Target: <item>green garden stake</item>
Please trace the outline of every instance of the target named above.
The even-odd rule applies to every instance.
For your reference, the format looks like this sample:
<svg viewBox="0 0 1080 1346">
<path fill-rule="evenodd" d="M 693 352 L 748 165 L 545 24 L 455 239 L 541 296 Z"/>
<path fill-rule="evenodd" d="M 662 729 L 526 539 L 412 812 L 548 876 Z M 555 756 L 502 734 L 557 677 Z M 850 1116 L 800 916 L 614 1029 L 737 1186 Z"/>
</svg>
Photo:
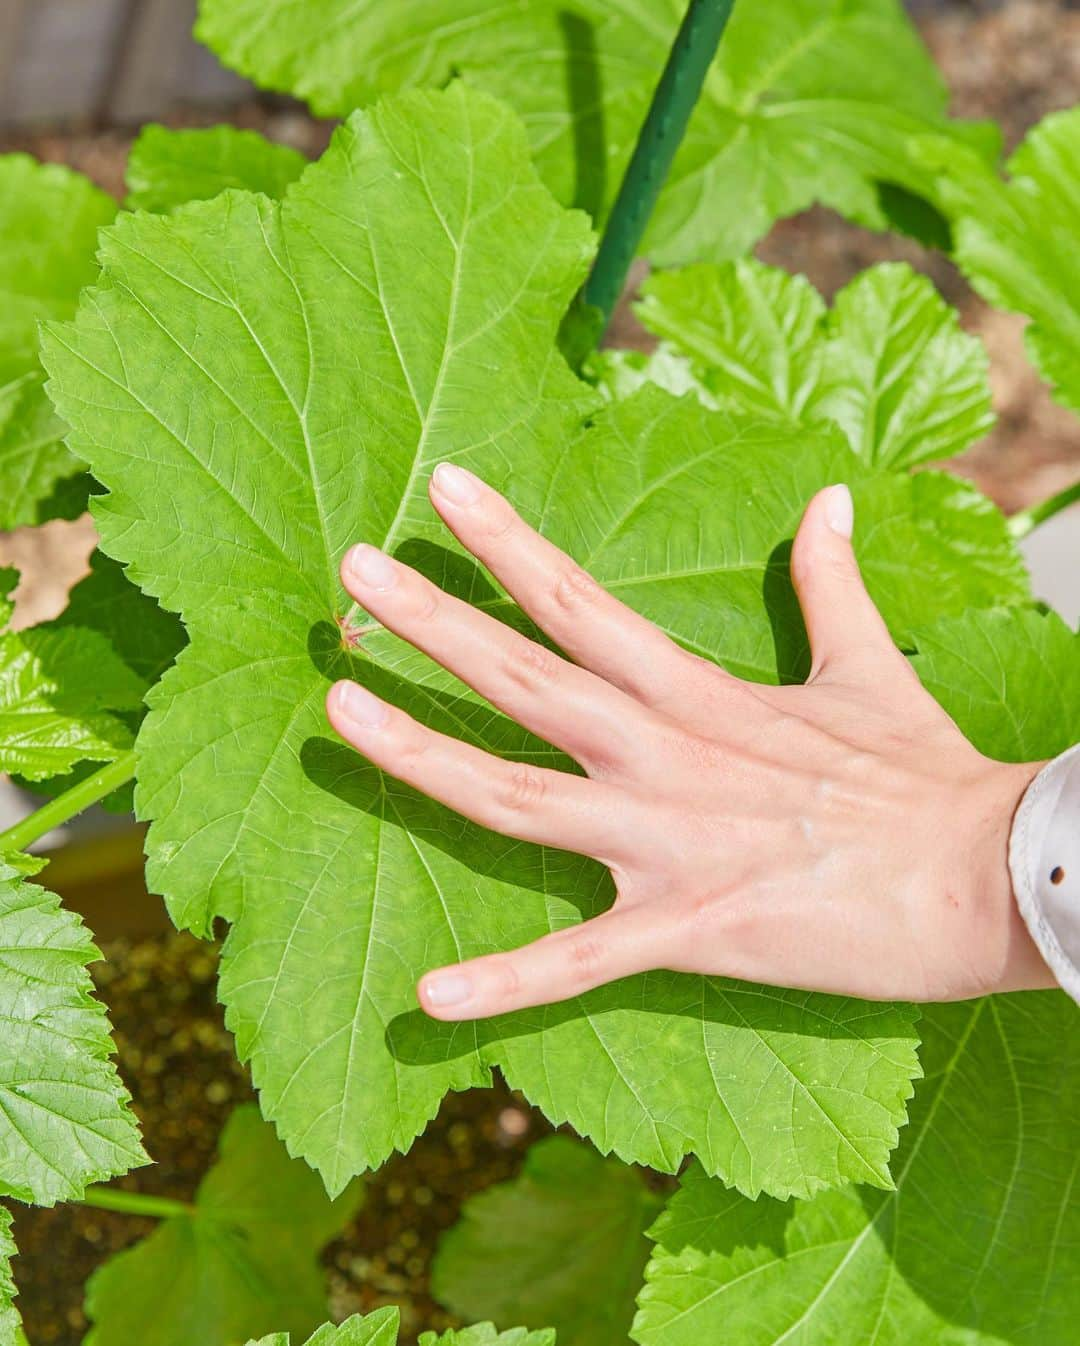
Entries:
<svg viewBox="0 0 1080 1346">
<path fill-rule="evenodd" d="M 585 305 L 597 309 L 603 318 L 596 335 L 599 340 L 607 326 L 659 194 L 686 129 L 731 12 L 735 0 L 691 0 L 672 47 L 607 224 L 593 268 L 581 294 Z"/>
</svg>

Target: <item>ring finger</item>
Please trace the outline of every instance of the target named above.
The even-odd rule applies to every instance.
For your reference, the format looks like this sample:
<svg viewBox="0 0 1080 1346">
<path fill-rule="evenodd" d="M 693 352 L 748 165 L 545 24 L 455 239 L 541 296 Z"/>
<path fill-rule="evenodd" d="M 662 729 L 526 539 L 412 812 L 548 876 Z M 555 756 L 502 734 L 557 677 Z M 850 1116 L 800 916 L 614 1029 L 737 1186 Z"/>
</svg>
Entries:
<svg viewBox="0 0 1080 1346">
<path fill-rule="evenodd" d="M 629 815 L 639 812 L 631 796 L 615 787 L 566 773 L 503 759 L 425 726 L 354 682 L 337 682 L 327 696 L 327 713 L 336 732 L 382 770 L 484 827 L 515 838 L 591 856 L 610 866 L 626 864 L 629 838 L 641 835 L 646 819 Z"/>
</svg>

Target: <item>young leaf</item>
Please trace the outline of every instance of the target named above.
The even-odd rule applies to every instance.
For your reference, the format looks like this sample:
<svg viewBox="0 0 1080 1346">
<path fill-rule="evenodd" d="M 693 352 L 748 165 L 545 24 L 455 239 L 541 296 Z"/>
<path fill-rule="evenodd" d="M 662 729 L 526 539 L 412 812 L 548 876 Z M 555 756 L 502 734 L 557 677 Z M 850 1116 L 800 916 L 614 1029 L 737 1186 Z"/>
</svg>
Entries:
<svg viewBox="0 0 1080 1346">
<path fill-rule="evenodd" d="M 93 999 L 87 965 L 99 955 L 79 918 L 61 909 L 58 898 L 38 885 L 24 880 L 17 869 L 0 861 L 0 1013 L 5 1025 L 0 1041 L 0 1194 L 44 1206 L 80 1197 L 87 1184 L 122 1174 L 146 1160 L 126 1093 L 109 1058 L 113 1049 L 104 1008 Z"/>
<path fill-rule="evenodd" d="M 319 1329 L 309 1340 L 305 1346 L 397 1346 L 399 1317 L 397 1308 L 383 1308 L 363 1316 L 355 1316 L 336 1327 L 327 1325 Z M 417 1346 L 555 1346 L 555 1334 L 550 1331 L 530 1332 L 521 1328 L 499 1333 L 490 1323 L 437 1335 L 433 1332 L 421 1333 Z M 249 1342 L 247 1346 L 290 1346 L 289 1334 L 280 1333 L 255 1342 Z"/>
<path fill-rule="evenodd" d="M 362 1316 L 353 1316 L 338 1326 L 327 1324 L 321 1327 L 308 1339 L 306 1346 L 396 1346 L 398 1335 L 399 1313 L 396 1307 L 385 1307 Z M 265 1337 L 256 1342 L 249 1342 L 247 1346 L 290 1346 L 290 1336 L 288 1331 Z"/>
<path fill-rule="evenodd" d="M 1050 115 L 1034 129 L 1006 165 L 1012 180 L 1006 185 L 981 157 L 935 140 L 920 147 L 921 156 L 929 166 L 941 169 L 940 196 L 953 225 L 955 259 L 976 290 L 991 304 L 1027 315 L 1033 320 L 1026 332 L 1027 353 L 1064 405 L 1080 413 L 1080 261 L 1075 244 L 1077 215 L 1080 211 L 1080 107 Z"/>
<path fill-rule="evenodd" d="M 112 1258 L 92 1276 L 87 1289 L 86 1312 L 93 1325 L 85 1346 L 127 1346 L 135 1340 L 147 1346 L 226 1346 L 278 1324 L 297 1334 L 309 1333 L 326 1314 L 326 1283 L 316 1255 L 341 1229 L 361 1202 L 362 1190 L 355 1185 L 332 1203 L 315 1175 L 302 1163 L 291 1159 L 253 1105 L 237 1108 L 222 1134 L 218 1160 L 201 1182 L 191 1214 L 166 1219 L 142 1242 Z"/>
<path fill-rule="evenodd" d="M 278 199 L 289 184 L 297 178 L 309 162 L 305 156 L 290 147 L 267 140 L 256 132 L 222 124 L 208 129 L 172 130 L 158 124 L 145 125 L 132 147 L 126 173 L 128 208 L 167 213 L 190 201 L 209 199 L 232 187 L 260 192 Z"/>
<path fill-rule="evenodd" d="M 868 461 L 897 469 L 958 455 L 993 425 L 986 350 L 976 338 L 961 331 L 956 313 L 940 297 L 929 280 L 902 264 L 884 264 L 863 272 L 839 293 L 830 312 L 808 281 L 749 258 L 720 266 L 703 265 L 655 275 L 646 282 L 637 312 L 646 327 L 666 340 L 658 354 L 686 356 L 690 373 L 712 402 L 779 416 L 800 425 L 840 424 L 854 450 Z M 674 382 L 660 365 L 665 386 Z"/>
<path fill-rule="evenodd" d="M 870 584 L 899 637 L 928 617 L 1027 598 L 1026 580 L 1000 515 L 969 487 L 934 475 L 911 480 L 877 472 L 854 456 L 842 436 L 723 416 L 650 388 L 579 430 L 597 402 L 556 355 L 556 329 L 590 256 L 584 219 L 559 210 L 535 178 L 520 127 L 501 105 L 458 84 L 443 94 L 409 93 L 354 118 L 280 205 L 232 193 L 170 217 L 125 216 L 104 240 L 104 280 L 46 344 L 53 393 L 107 496 L 96 507 L 105 547 L 143 588 L 182 613 L 192 643 L 155 690 L 139 742 L 139 811 L 152 819 L 149 878 L 179 924 L 206 935 L 220 916 L 231 923 L 220 984 L 241 1055 L 250 1059 L 265 1113 L 334 1190 L 412 1140 L 449 1090 L 487 1083 L 496 1064 L 544 1110 L 623 1158 L 673 1170 L 688 1151 L 742 1190 L 805 1194 L 846 1179 L 888 1184 L 887 1160 L 916 1068 L 912 1011 L 663 973 L 605 988 L 578 1001 L 485 1024 L 438 1025 L 415 1010 L 414 978 L 428 966 L 520 943 L 602 909 L 611 899 L 607 874 L 591 862 L 497 838 L 383 777 L 327 733 L 323 697 L 332 677 L 356 675 L 430 723 L 510 756 L 565 766 L 564 761 L 383 629 L 341 632 L 349 608 L 336 574 L 338 558 L 359 537 L 376 542 L 509 621 L 516 615 L 438 528 L 425 496 L 429 470 L 447 456 L 480 472 L 607 584 L 688 646 L 752 677 L 795 677 L 806 670 L 805 637 L 787 575 L 786 549 L 809 495 L 831 481 L 850 480 L 858 496 L 859 548 Z"/>
<path fill-rule="evenodd" d="M 638 1173 L 617 1161 L 601 1158 L 591 1148 L 558 1134 L 541 1141 L 529 1150 L 521 1176 L 491 1188 L 465 1202 L 460 1222 L 442 1237 L 432 1269 L 433 1295 L 460 1317 L 552 1324 L 561 1346 L 625 1346 L 649 1251 L 644 1232 L 658 1211 L 660 1200 L 647 1189 Z"/>
<path fill-rule="evenodd" d="M 524 1328 L 515 1328 L 499 1332 L 490 1322 L 455 1330 L 450 1330 L 442 1334 L 431 1332 L 422 1333 L 418 1339 L 418 1346 L 555 1346 L 556 1334 L 554 1330 L 530 1331 Z"/>
<path fill-rule="evenodd" d="M 851 1188 L 786 1205 L 767 1200 L 751 1203 L 693 1169 L 651 1234 L 657 1243 L 632 1335 L 643 1346 L 681 1346 L 719 1339 L 742 1343 L 876 1342 L 879 1346 L 952 1346 L 960 1341 L 1028 1346 L 1066 1346 L 1074 1340 L 1080 1282 L 1068 1257 L 1080 1239 L 1080 1205 L 1074 1189 L 1077 1166 L 1074 1123 L 1080 1104 L 1080 1023 L 1074 1006 L 1059 992 L 1043 992 L 927 1007 L 922 1019 L 924 1071 L 894 1163 L 895 1191 L 885 1194 Z M 915 666 L 926 684 L 982 750 L 1003 759 L 1034 760 L 1054 755 L 1080 736 L 1080 639 L 1055 616 L 1028 610 L 970 613 L 920 633 Z"/>
<path fill-rule="evenodd" d="M 738 3 L 649 229 L 645 249 L 661 264 L 736 256 L 750 248 L 776 219 L 821 201 L 872 228 L 887 227 L 890 213 L 878 190 L 882 181 L 933 200 L 937 177 L 908 154 L 908 140 L 935 127 L 993 159 L 998 141 L 989 129 L 945 121 L 946 89 L 897 0 L 771 0 L 766 17 L 753 5 Z M 524 120 L 540 173 L 559 200 L 587 209 L 599 222 L 613 200 L 686 5 L 680 0 L 643 5 L 624 0 L 533 0 L 526 6 L 494 0 L 401 0 L 392 6 L 369 0 L 201 0 L 197 33 L 225 62 L 261 84 L 307 99 L 319 115 L 343 115 L 387 92 L 417 85 L 442 85 L 456 73 L 508 101 Z"/>
<path fill-rule="evenodd" d="M 119 657 L 104 634 L 75 625 L 48 623 L 21 631 L 0 630 L 0 768 L 34 782 L 67 772 L 83 761 L 109 762 L 132 745 L 132 731 L 114 712 L 132 711 L 140 707 L 144 688 L 139 679 Z M 6 624 L 12 613 L 10 594 L 19 577 L 13 569 L 0 570 L 0 624 Z"/>
<path fill-rule="evenodd" d="M 63 429 L 44 396 L 38 353 L 38 320 L 71 317 L 80 289 L 96 276 L 95 248 L 98 227 L 110 222 L 116 214 L 116 204 L 79 174 L 58 165 L 40 164 L 24 154 L 0 156 L 0 529 L 35 523 L 53 515 L 45 506 L 58 483 L 78 472 L 80 464 L 62 443 Z"/>
</svg>

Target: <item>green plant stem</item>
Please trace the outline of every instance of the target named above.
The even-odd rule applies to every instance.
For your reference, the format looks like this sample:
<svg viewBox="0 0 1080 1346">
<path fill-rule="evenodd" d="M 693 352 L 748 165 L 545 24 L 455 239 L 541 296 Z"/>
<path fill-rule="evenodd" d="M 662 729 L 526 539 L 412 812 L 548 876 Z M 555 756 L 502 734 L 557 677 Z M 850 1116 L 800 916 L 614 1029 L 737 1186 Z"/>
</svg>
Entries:
<svg viewBox="0 0 1080 1346">
<path fill-rule="evenodd" d="M 583 295 L 585 303 L 601 311 L 606 329 L 660 191 L 686 129 L 735 0 L 691 0 L 672 47 L 608 221 Z"/>
<path fill-rule="evenodd" d="M 1041 524 L 1074 503 L 1080 500 L 1080 480 L 1042 502 L 1025 510 L 1019 511 L 1008 519 L 1008 528 L 1010 533 L 1016 540 L 1026 536 Z"/>
<path fill-rule="evenodd" d="M 18 823 L 0 834 L 0 853 L 27 850 L 32 844 L 54 828 L 63 824 L 132 779 L 135 773 L 135 753 L 132 749 L 96 771 L 40 808 Z"/>
<path fill-rule="evenodd" d="M 192 1204 L 172 1199 L 140 1194 L 109 1186 L 95 1185 L 87 1188 L 81 1200 L 81 1204 L 98 1209 L 139 1216 L 166 1219 L 192 1215 L 196 1210 Z"/>
</svg>

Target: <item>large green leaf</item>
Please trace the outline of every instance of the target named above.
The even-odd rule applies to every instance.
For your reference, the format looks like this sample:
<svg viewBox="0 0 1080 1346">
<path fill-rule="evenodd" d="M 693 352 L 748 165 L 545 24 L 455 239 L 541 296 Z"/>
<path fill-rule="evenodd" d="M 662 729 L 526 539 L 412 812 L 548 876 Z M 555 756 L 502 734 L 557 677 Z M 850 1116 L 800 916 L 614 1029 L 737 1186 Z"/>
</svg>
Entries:
<svg viewBox="0 0 1080 1346">
<path fill-rule="evenodd" d="M 643 373 L 670 386 L 672 355 L 683 355 L 710 402 L 780 416 L 796 424 L 817 425 L 832 421 L 840 425 L 854 450 L 869 461 L 898 469 L 958 455 L 993 424 L 986 352 L 980 341 L 960 330 L 957 314 L 943 302 L 930 281 L 903 264 L 884 264 L 865 271 L 840 292 L 831 311 L 805 278 L 747 259 L 718 266 L 702 265 L 656 275 L 647 280 L 637 312 L 645 326 L 668 343 Z"/>
<path fill-rule="evenodd" d="M 327 1292 L 317 1253 L 344 1226 L 360 1202 L 362 1191 L 357 1185 L 332 1202 L 309 1167 L 291 1159 L 251 1104 L 233 1113 L 221 1137 L 219 1157 L 202 1181 L 190 1213 L 165 1219 L 146 1240 L 112 1258 L 95 1273 L 88 1284 L 86 1310 L 92 1325 L 85 1346 L 128 1346 L 136 1340 L 146 1346 L 225 1346 L 283 1324 L 288 1332 L 307 1334 L 326 1316 Z"/>
<path fill-rule="evenodd" d="M 80 1197 L 87 1184 L 123 1173 L 146 1160 L 128 1098 L 111 1061 L 112 1044 L 104 1008 L 92 998 L 87 965 L 99 956 L 79 918 L 60 909 L 59 899 L 39 885 L 25 881 L 12 865 L 0 862 L 0 1016 L 5 1026 L 0 1038 L 0 1194 L 43 1206 Z"/>
<path fill-rule="evenodd" d="M 0 630 L 0 768 L 34 782 L 69 771 L 79 763 L 111 761 L 132 746 L 132 729 L 115 712 L 133 711 L 140 707 L 145 686 L 100 631 L 74 624 L 51 622 L 21 631 Z M 0 570 L 0 628 L 5 627 L 12 614 L 10 595 L 19 577 L 13 569 Z"/>
<path fill-rule="evenodd" d="M 42 319 L 71 317 L 80 289 L 94 278 L 97 229 L 115 218 L 116 204 L 80 175 L 58 165 L 41 164 L 24 154 L 0 156 L 0 529 L 35 523 L 53 515 L 47 505 L 60 481 L 80 471 L 80 465 L 63 443 L 63 429 L 44 396 L 38 353 L 37 323 Z"/>
<path fill-rule="evenodd" d="M 953 221 L 954 257 L 974 287 L 990 304 L 1027 315 L 1033 320 L 1026 333 L 1027 351 L 1062 403 L 1080 413 L 1080 259 L 1076 246 L 1076 223 L 1080 210 L 1080 107 L 1050 115 L 1031 132 L 1006 165 L 1012 178 L 1006 185 L 980 156 L 937 142 L 921 146 L 922 156 L 929 166 L 941 168 L 941 203 Z"/>
<path fill-rule="evenodd" d="M 946 89 L 897 0 L 772 0 L 767 9 L 739 0 L 650 226 L 645 249 L 662 262 L 731 257 L 746 251 L 779 218 L 821 201 L 871 227 L 885 227 L 890 214 L 878 188 L 882 181 L 933 200 L 937 178 L 908 154 L 909 139 L 935 126 L 992 158 L 997 144 L 992 132 L 945 121 Z M 600 220 L 614 197 L 685 7 L 684 0 L 532 0 L 526 5 L 497 0 L 303 0 L 201 0 L 197 33 L 224 61 L 261 84 L 306 98 L 321 115 L 343 115 L 387 92 L 415 85 L 441 85 L 456 73 L 507 100 L 523 118 L 541 175 L 562 202 L 584 207 Z"/>
<path fill-rule="evenodd" d="M 648 1253 L 644 1232 L 661 1203 L 633 1169 L 614 1160 L 600 1158 L 595 1151 L 565 1136 L 558 1135 L 540 1141 L 529 1150 L 523 1172 L 514 1180 L 488 1189 L 465 1204 L 460 1222 L 442 1237 L 432 1269 L 433 1295 L 462 1318 L 551 1323 L 562 1346 L 625 1346 Z"/>
<path fill-rule="evenodd" d="M 1074 1341 L 1080 1289 L 1075 1251 L 1080 1241 L 1080 1202 L 1075 1121 L 1080 1105 L 1080 1025 L 1075 1006 L 1061 993 L 1045 991 L 928 1008 L 922 1020 L 924 1081 L 920 1083 L 893 1167 L 897 1189 L 887 1195 L 854 1188 L 826 1193 L 807 1203 L 749 1202 L 693 1169 L 651 1234 L 657 1242 L 633 1335 L 644 1346 L 681 1346 L 722 1339 L 734 1346 L 813 1346 L 826 1340 L 884 1346 L 1063 1346 Z M 1028 610 L 968 614 L 920 633 L 915 665 L 923 680 L 983 751 L 1011 761 L 1051 756 L 1080 737 L 1080 640 L 1057 617 Z"/>
<path fill-rule="evenodd" d="M 179 924 L 206 935 L 220 916 L 231 923 L 220 984 L 240 1053 L 250 1060 L 265 1114 L 334 1189 L 413 1140 L 448 1091 L 486 1083 L 495 1064 L 549 1114 L 626 1159 L 674 1170 L 688 1151 L 742 1190 L 805 1194 L 847 1178 L 887 1185 L 887 1160 L 916 1068 L 912 1011 L 657 972 L 574 1001 L 485 1024 L 438 1025 L 415 1010 L 414 978 L 431 965 L 518 944 L 605 907 L 610 877 L 592 862 L 494 837 L 392 782 L 328 735 L 322 701 L 331 678 L 354 673 L 433 724 L 507 755 L 558 764 L 561 759 L 403 643 L 370 624 L 352 650 L 336 560 L 357 537 L 376 542 L 510 621 L 515 614 L 439 529 L 425 497 L 428 471 L 445 456 L 475 468 L 616 591 L 692 648 L 752 677 L 795 677 L 806 670 L 805 637 L 787 576 L 786 549 L 809 494 L 833 480 L 850 480 L 858 498 L 859 546 L 871 587 L 900 638 L 931 616 L 1026 598 L 1026 581 L 1000 515 L 968 486 L 928 473 L 913 480 L 877 472 L 854 456 L 838 430 L 810 433 L 715 413 L 649 388 L 580 431 L 597 403 L 557 356 L 555 330 L 590 258 L 584 219 L 559 210 L 534 176 L 520 128 L 502 106 L 459 85 L 442 94 L 411 93 L 354 118 L 281 204 L 233 193 L 169 217 L 126 216 L 103 238 L 104 280 L 46 343 L 53 393 L 95 475 L 110 491 L 95 510 L 107 549 L 142 587 L 182 614 L 192 643 L 155 690 L 139 742 L 139 811 L 151 819 L 149 876 Z"/>
<path fill-rule="evenodd" d="M 383 1308 L 363 1316 L 355 1316 L 338 1326 L 324 1325 L 308 1341 L 306 1346 L 397 1346 L 399 1317 L 397 1308 Z M 431 1331 L 420 1335 L 418 1346 L 555 1346 L 555 1334 L 550 1331 L 531 1332 L 520 1328 L 499 1333 L 488 1323 L 438 1335 Z M 289 1334 L 281 1333 L 248 1343 L 248 1346 L 290 1346 Z"/>
<path fill-rule="evenodd" d="M 144 127 L 132 147 L 127 168 L 128 207 L 166 213 L 190 201 L 209 199 L 225 190 L 237 188 L 262 192 L 274 198 L 280 197 L 289 183 L 297 179 L 309 160 L 290 147 L 267 140 L 256 132 L 222 124 L 208 129 L 173 130 L 153 123 Z"/>
</svg>

